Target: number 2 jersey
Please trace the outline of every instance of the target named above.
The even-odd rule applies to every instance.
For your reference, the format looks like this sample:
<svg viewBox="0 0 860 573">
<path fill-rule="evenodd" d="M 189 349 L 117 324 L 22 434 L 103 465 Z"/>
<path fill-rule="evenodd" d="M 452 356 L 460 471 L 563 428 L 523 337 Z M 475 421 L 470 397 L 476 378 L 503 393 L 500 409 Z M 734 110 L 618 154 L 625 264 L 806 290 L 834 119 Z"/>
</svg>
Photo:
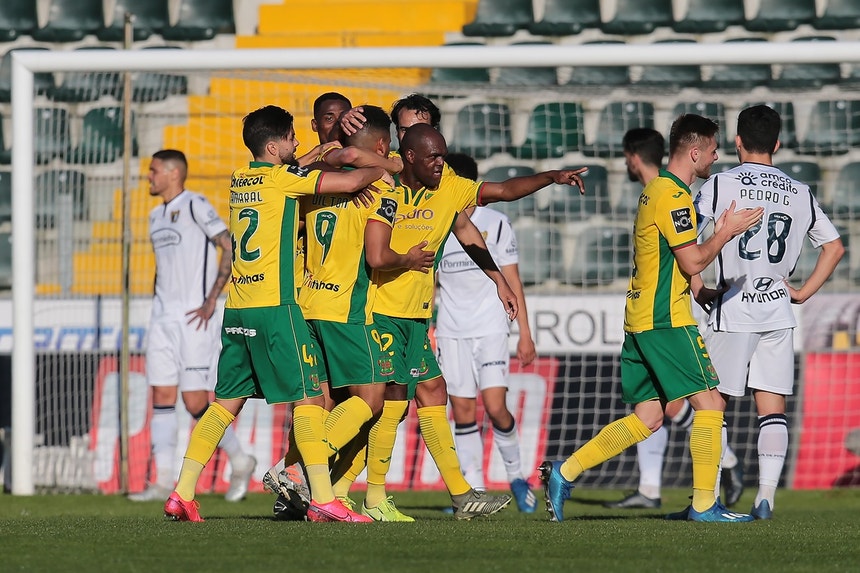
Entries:
<svg viewBox="0 0 860 573">
<path fill-rule="evenodd" d="M 728 242 L 715 261 L 717 286 L 727 285 L 730 289 L 715 301 L 708 320 L 716 331 L 761 332 L 796 327 L 796 321 L 791 305 L 790 296 L 784 280 L 792 273 L 799 257 L 804 239 L 807 235 L 815 248 L 839 238 L 839 233 L 820 207 L 807 184 L 795 180 L 773 166 L 748 162 L 709 178 L 701 187 L 695 202 L 701 225 L 718 218 L 735 200 L 737 209 L 764 207 L 762 222 Z"/>
<path fill-rule="evenodd" d="M 235 170 L 231 180 L 229 229 L 233 246 L 232 281 L 229 287 L 226 308 L 254 308 L 296 304 L 295 262 L 299 204 L 296 199 L 317 193 L 323 173 L 291 165 L 274 165 L 262 162 L 251 162 L 249 166 Z"/>
</svg>

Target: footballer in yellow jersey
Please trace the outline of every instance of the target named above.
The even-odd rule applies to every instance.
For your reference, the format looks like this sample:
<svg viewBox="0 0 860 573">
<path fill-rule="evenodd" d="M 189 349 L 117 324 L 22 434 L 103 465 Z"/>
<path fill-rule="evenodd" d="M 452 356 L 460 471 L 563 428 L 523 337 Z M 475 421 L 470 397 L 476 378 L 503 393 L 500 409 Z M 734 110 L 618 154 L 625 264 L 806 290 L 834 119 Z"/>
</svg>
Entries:
<svg viewBox="0 0 860 573">
<path fill-rule="evenodd" d="M 689 187 L 668 171 L 660 170 L 659 175 L 648 183 L 640 195 L 638 212 L 635 218 L 633 244 L 634 248 L 633 267 L 627 295 L 624 329 L 629 332 L 638 332 L 647 330 L 692 325 L 696 324 L 691 308 L 689 278 L 682 273 L 672 250 L 695 243 L 697 239 L 696 216 Z"/>
</svg>

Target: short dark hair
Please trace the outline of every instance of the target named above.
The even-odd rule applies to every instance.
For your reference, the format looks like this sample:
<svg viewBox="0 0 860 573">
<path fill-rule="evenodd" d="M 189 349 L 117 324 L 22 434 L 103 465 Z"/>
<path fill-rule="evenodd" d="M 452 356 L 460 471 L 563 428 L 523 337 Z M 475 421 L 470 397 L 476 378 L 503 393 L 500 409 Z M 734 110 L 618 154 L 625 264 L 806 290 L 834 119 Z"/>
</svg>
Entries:
<svg viewBox="0 0 860 573">
<path fill-rule="evenodd" d="M 320 109 L 323 103 L 327 101 L 343 101 L 349 109 L 353 106 L 350 101 L 346 96 L 336 92 L 326 92 L 315 99 L 313 106 L 313 114 L 315 118 L 320 113 Z"/>
<path fill-rule="evenodd" d="M 781 119 L 779 113 L 765 105 L 755 105 L 742 110 L 738 116 L 737 127 L 737 133 L 741 139 L 744 149 L 752 153 L 763 153 L 772 154 L 776 146 L 781 128 Z"/>
<path fill-rule="evenodd" d="M 187 160 L 185 154 L 181 151 L 174 149 L 163 149 L 153 153 L 152 158 L 167 162 L 175 162 L 181 164 L 187 171 Z"/>
<path fill-rule="evenodd" d="M 396 127 L 399 129 L 399 114 L 403 109 L 408 110 L 427 113 L 430 117 L 430 125 L 438 130 L 441 119 L 441 113 L 438 107 L 429 99 L 417 93 L 413 93 L 396 101 L 393 105 L 391 112 L 391 119 Z"/>
<path fill-rule="evenodd" d="M 719 127 L 715 121 L 696 114 L 682 114 L 676 118 L 671 127 L 670 132 L 670 156 L 673 156 L 677 151 L 683 147 L 688 147 L 700 142 L 703 139 L 714 137 L 718 131 Z"/>
<path fill-rule="evenodd" d="M 630 154 L 634 154 L 638 156 L 646 163 L 653 166 L 661 167 L 665 151 L 665 141 L 663 136 L 656 130 L 649 128 L 634 128 L 627 131 L 623 137 L 622 142 L 623 151 Z"/>
<path fill-rule="evenodd" d="M 366 120 L 362 128 L 350 136 L 343 136 L 341 143 L 345 145 L 354 145 L 356 140 L 366 133 L 371 133 L 378 137 L 380 135 L 386 133 L 390 133 L 391 121 L 388 115 L 382 108 L 373 105 L 363 104 L 363 109 L 362 113 Z"/>
<path fill-rule="evenodd" d="M 274 140 L 285 139 L 293 128 L 293 117 L 291 113 L 277 106 L 268 105 L 251 112 L 243 118 L 243 142 L 255 158 L 263 155 L 267 143 Z"/>
<path fill-rule="evenodd" d="M 474 158 L 464 153 L 450 153 L 446 155 L 445 160 L 449 166 L 458 176 L 474 180 L 478 180 L 478 167 Z"/>
</svg>

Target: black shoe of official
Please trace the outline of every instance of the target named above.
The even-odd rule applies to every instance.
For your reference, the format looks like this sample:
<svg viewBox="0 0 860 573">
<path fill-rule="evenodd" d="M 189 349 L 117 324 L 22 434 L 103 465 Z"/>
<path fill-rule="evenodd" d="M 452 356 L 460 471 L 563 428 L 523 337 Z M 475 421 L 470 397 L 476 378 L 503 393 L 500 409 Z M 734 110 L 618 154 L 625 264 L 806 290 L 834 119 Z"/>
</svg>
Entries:
<svg viewBox="0 0 860 573">
<path fill-rule="evenodd" d="M 637 491 L 616 502 L 609 502 L 604 504 L 604 507 L 612 509 L 659 509 L 661 506 L 661 498 L 649 498 L 645 496 L 638 491 Z"/>
<path fill-rule="evenodd" d="M 275 520 L 286 521 L 306 521 L 308 506 L 302 499 L 297 492 L 288 489 L 288 497 L 280 493 L 273 507 L 273 512 Z"/>
<path fill-rule="evenodd" d="M 744 484 L 743 480 L 744 476 L 742 464 L 740 461 L 732 468 L 723 468 L 721 471 L 721 482 L 723 490 L 723 497 L 726 507 L 731 507 L 735 505 L 741 497 L 744 490 Z"/>
</svg>

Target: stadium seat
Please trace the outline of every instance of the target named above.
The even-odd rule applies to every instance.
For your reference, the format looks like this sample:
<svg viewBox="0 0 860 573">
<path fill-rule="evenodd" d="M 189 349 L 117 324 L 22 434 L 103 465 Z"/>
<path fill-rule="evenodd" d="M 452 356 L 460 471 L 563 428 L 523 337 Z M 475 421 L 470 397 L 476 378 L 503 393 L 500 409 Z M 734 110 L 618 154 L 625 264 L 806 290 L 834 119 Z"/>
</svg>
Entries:
<svg viewBox="0 0 860 573">
<path fill-rule="evenodd" d="M 801 64 L 783 64 L 780 75 L 771 81 L 771 88 L 799 88 L 816 89 L 825 85 L 838 84 L 841 78 L 840 63 L 809 63 Z M 809 36 L 796 38 L 792 41 L 801 42 L 835 42 L 836 38 L 829 36 Z"/>
<path fill-rule="evenodd" d="M 530 113 L 526 139 L 522 146 L 511 150 L 514 156 L 523 159 L 535 159 L 558 158 L 569 152 L 578 151 L 584 140 L 583 127 L 583 112 L 581 104 L 574 102 L 550 102 L 536 105 Z"/>
<path fill-rule="evenodd" d="M 557 75 L 557 71 L 555 67 L 501 67 L 494 83 L 495 85 L 508 86 L 554 86 L 558 84 Z M 518 42 L 510 45 L 514 46 L 549 46 L 553 44 L 547 42 Z"/>
<path fill-rule="evenodd" d="M 66 108 L 35 108 L 34 113 L 35 119 L 34 148 L 36 163 L 45 164 L 55 157 L 64 158 L 68 155 L 70 138 L 69 117 Z"/>
<path fill-rule="evenodd" d="M 773 32 L 795 30 L 799 25 L 812 22 L 816 15 L 815 0 L 759 0 L 759 10 L 755 17 L 745 21 L 745 27 L 750 31 Z"/>
<path fill-rule="evenodd" d="M 792 102 L 754 102 L 745 104 L 744 107 L 763 104 L 768 106 L 777 111 L 781 118 L 781 125 L 780 142 L 782 147 L 792 149 L 797 148 L 798 144 L 795 119 L 794 106 Z"/>
<path fill-rule="evenodd" d="M 812 24 L 816 29 L 827 30 L 844 30 L 860 28 L 860 4 L 855 0 L 828 0 L 823 14 L 819 17 L 813 20 Z"/>
<path fill-rule="evenodd" d="M 720 155 L 735 149 L 734 141 L 729 141 L 728 137 L 724 104 L 722 102 L 704 101 L 697 102 L 681 102 L 676 104 L 673 110 L 669 125 L 664 133 L 668 133 L 668 129 L 671 125 L 671 121 L 683 114 L 692 113 L 714 120 L 719 124 L 718 141 Z M 668 150 L 668 137 L 666 142 Z"/>
<path fill-rule="evenodd" d="M 61 83 L 49 92 L 49 97 L 55 101 L 75 103 L 94 101 L 103 96 L 109 96 L 120 99 L 122 90 L 121 75 L 117 72 L 65 72 Z M 77 49 L 81 51 L 113 49 L 107 46 L 90 46 Z"/>
<path fill-rule="evenodd" d="M 450 85 L 453 87 L 469 87 L 474 84 L 489 84 L 490 77 L 488 68 L 434 68 L 431 73 L 430 79 L 430 83 L 440 85 Z M 466 47 L 471 46 L 479 49 L 484 47 L 484 44 L 475 42 L 446 43 L 444 47 Z"/>
<path fill-rule="evenodd" d="M 482 36 L 493 37 L 512 36 L 517 30 L 526 28 L 533 21 L 532 0 L 479 0 L 475 20 L 463 26 L 462 33 L 466 36 Z"/>
<path fill-rule="evenodd" d="M 724 65 L 712 65 L 711 77 L 703 82 L 703 87 L 707 88 L 745 91 L 757 86 L 764 85 L 770 82 L 772 76 L 771 71 L 771 66 L 767 64 L 740 64 Z M 745 43 L 766 42 L 765 38 L 747 37 L 728 39 L 726 43 L 744 42 Z M 750 46 L 751 50 L 755 50 L 755 46 Z"/>
<path fill-rule="evenodd" d="M 0 4 L 0 42 L 10 42 L 16 40 L 19 36 L 29 34 L 37 25 L 36 3 L 32 0 L 3 0 Z"/>
<path fill-rule="evenodd" d="M 507 105 L 495 103 L 475 103 L 466 105 L 458 111 L 454 134 L 448 144 L 451 151 L 466 153 L 477 159 L 484 159 L 496 153 L 506 151 L 511 147 L 510 112 Z"/>
<path fill-rule="evenodd" d="M 97 31 L 96 36 L 103 41 L 124 41 L 124 20 L 126 12 L 134 15 L 133 26 L 133 38 L 136 42 L 148 39 L 153 33 L 158 33 L 168 25 L 168 0 L 115 0 L 113 14 L 107 14 L 106 20 L 110 24 Z"/>
<path fill-rule="evenodd" d="M 860 145 L 860 101 L 844 100 L 827 100 L 817 102 L 813 109 L 806 135 L 796 148 L 799 153 L 825 156 L 845 154 L 853 147 Z"/>
<path fill-rule="evenodd" d="M 650 65 L 642 67 L 642 74 L 636 85 L 660 87 L 671 90 L 675 90 L 685 87 L 696 87 L 701 81 L 701 72 L 699 65 Z M 668 39 L 655 42 L 655 44 L 696 44 L 695 40 L 689 39 Z M 679 45 L 679 50 L 684 49 Z"/>
<path fill-rule="evenodd" d="M 0 225 L 7 222 L 11 221 L 12 213 L 12 184 L 11 180 L 12 176 L 11 172 L 7 171 L 0 171 Z"/>
<path fill-rule="evenodd" d="M 164 100 L 171 95 L 185 95 L 188 91 L 188 76 L 177 74 L 169 74 L 157 72 L 139 72 L 132 78 L 132 101 L 140 103 L 144 103 Z M 151 46 L 143 49 L 183 49 L 175 46 Z"/>
<path fill-rule="evenodd" d="M 581 66 L 573 68 L 569 79 L 565 85 L 577 87 L 604 88 L 611 89 L 615 87 L 624 86 L 630 83 L 630 76 L 628 66 Z M 626 43 L 621 40 L 599 40 L 585 42 L 581 45 L 615 44 L 618 45 Z"/>
<path fill-rule="evenodd" d="M 174 26 L 164 26 L 161 32 L 162 37 L 166 40 L 177 41 L 197 41 L 210 40 L 218 34 L 235 34 L 235 24 L 232 0 L 180 0 L 179 18 Z"/>
<path fill-rule="evenodd" d="M 82 171 L 61 169 L 59 170 L 51 170 L 38 174 L 35 179 L 35 206 L 37 225 L 41 227 L 55 227 L 58 217 L 62 216 L 57 210 L 57 196 L 62 195 L 70 195 L 72 199 L 72 216 L 74 220 L 83 220 L 87 218 L 88 209 L 86 199 L 86 176 Z"/>
<path fill-rule="evenodd" d="M 537 211 L 536 206 L 535 195 L 533 194 L 512 202 L 496 202 L 489 206 L 507 215 L 512 222 L 522 217 L 535 217 Z M 524 165 L 504 165 L 491 168 L 480 179 L 489 182 L 503 182 L 510 178 L 533 175 L 535 171 L 532 167 Z"/>
<path fill-rule="evenodd" d="M 629 100 L 609 102 L 602 110 L 600 114 L 596 138 L 593 142 L 584 144 L 582 150 L 585 155 L 591 157 L 619 157 L 623 155 L 622 148 L 622 137 L 629 129 L 637 127 L 654 127 L 654 106 L 650 102 Z"/>
<path fill-rule="evenodd" d="M 12 248 L 10 232 L 0 231 L 0 287 L 7 288 L 11 287 L 12 279 L 12 258 L 11 254 Z"/>
<path fill-rule="evenodd" d="M 614 219 L 633 220 L 638 209 L 639 198 L 643 189 L 642 184 L 638 181 L 633 181 L 625 180 L 621 187 L 620 194 L 612 206 L 612 211 L 611 215 Z"/>
<path fill-rule="evenodd" d="M 632 257 L 632 238 L 629 226 L 602 225 L 586 227 L 578 236 L 570 266 L 565 276 L 565 283 L 586 286 L 609 284 L 619 278 L 629 277 Z"/>
<path fill-rule="evenodd" d="M 562 169 L 574 169 L 580 167 L 588 167 L 588 171 L 582 178 L 587 192 L 582 196 L 579 188 L 567 185 L 551 185 L 540 191 L 540 195 L 547 201 L 547 206 L 539 211 L 541 218 L 551 222 L 559 223 L 573 221 L 589 220 L 592 216 L 604 214 L 608 215 L 611 211 L 609 196 L 607 169 L 601 165 L 592 164 L 581 166 L 569 166 Z"/>
<path fill-rule="evenodd" d="M 48 20 L 45 26 L 34 29 L 31 34 L 35 40 L 49 42 L 76 42 L 82 40 L 87 34 L 93 34 L 104 25 L 103 19 L 102 0 L 49 0 Z"/>
<path fill-rule="evenodd" d="M 9 102 L 11 99 L 11 60 L 13 52 L 19 50 L 34 50 L 47 51 L 49 48 L 32 46 L 34 47 L 24 47 L 11 49 L 5 53 L 0 61 L 0 102 Z M 52 73 L 48 72 L 39 72 L 33 74 L 34 88 L 35 93 L 39 95 L 44 95 L 50 92 L 54 87 L 54 77 Z"/>
<path fill-rule="evenodd" d="M 639 0 L 616 0 L 617 12 L 612 20 L 601 24 L 602 31 L 607 34 L 633 35 L 638 34 L 649 34 L 659 27 L 672 25 L 672 0 L 650 0 L 646 2 Z"/>
<path fill-rule="evenodd" d="M 676 32 L 701 34 L 706 33 L 722 32 L 730 25 L 742 25 L 744 21 L 744 0 L 688 0 L 688 10 L 682 19 L 673 22 L 672 26 Z"/>
<path fill-rule="evenodd" d="M 2 118 L 0 118 L 0 164 L 11 164 L 11 154 L 12 152 L 11 148 L 7 148 L 5 144 L 4 131 Z"/>
<path fill-rule="evenodd" d="M 842 167 L 837 174 L 832 197 L 828 207 L 828 213 L 833 219 L 848 220 L 856 220 L 860 214 L 860 162 L 851 162 Z"/>
<path fill-rule="evenodd" d="M 600 6 L 600 0 L 545 0 L 544 14 L 541 21 L 530 23 L 528 27 L 531 34 L 541 36 L 564 36 L 577 34 L 586 28 L 599 28 L 601 23 Z"/>
<path fill-rule="evenodd" d="M 67 160 L 71 163 L 93 164 L 98 163 L 110 163 L 121 158 L 124 147 L 123 118 L 123 111 L 121 107 L 101 107 L 89 110 L 84 116 L 82 134 L 80 142 L 71 152 Z M 137 147 L 136 136 L 134 132 L 134 119 L 132 115 L 132 156 L 137 156 Z"/>
<path fill-rule="evenodd" d="M 519 257 L 519 269 L 521 280 L 525 286 L 539 284 L 551 278 L 562 279 L 564 268 L 562 246 L 562 239 L 558 230 L 542 222 L 524 219 L 517 222 L 514 228 L 517 238 Z"/>
<path fill-rule="evenodd" d="M 821 170 L 818 163 L 809 161 L 792 161 L 788 162 L 781 162 L 774 165 L 790 176 L 798 181 L 809 185 L 813 195 L 818 196 L 818 189 L 821 182 Z"/>
</svg>

